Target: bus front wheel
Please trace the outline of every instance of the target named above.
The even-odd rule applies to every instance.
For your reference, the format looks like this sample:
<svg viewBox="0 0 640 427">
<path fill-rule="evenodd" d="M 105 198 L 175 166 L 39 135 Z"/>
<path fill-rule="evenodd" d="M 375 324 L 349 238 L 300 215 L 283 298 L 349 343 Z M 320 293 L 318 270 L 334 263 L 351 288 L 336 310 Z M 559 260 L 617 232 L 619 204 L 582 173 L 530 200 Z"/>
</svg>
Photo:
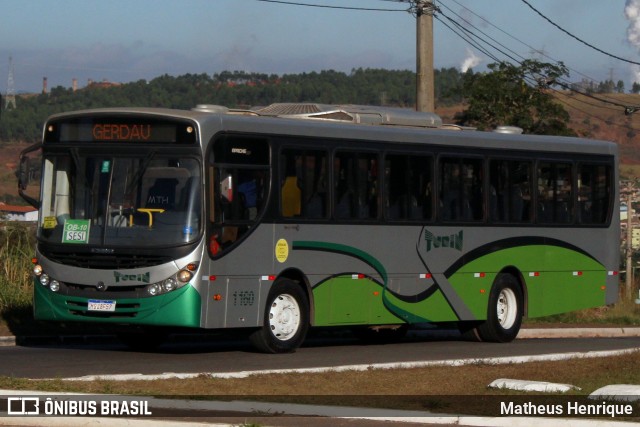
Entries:
<svg viewBox="0 0 640 427">
<path fill-rule="evenodd" d="M 298 284 L 288 279 L 282 279 L 275 282 L 269 293 L 266 303 L 263 325 L 260 329 L 254 332 L 250 337 L 251 342 L 258 350 L 268 353 L 285 353 L 295 351 L 303 342 L 309 327 L 309 306 L 306 294 Z"/>
<path fill-rule="evenodd" d="M 515 339 L 519 331 L 521 326 L 524 308 L 522 291 L 517 280 L 512 274 L 502 273 L 497 276 L 490 293 L 487 314 L 487 320 L 476 329 L 479 336 L 483 341 L 494 342 L 509 342 Z"/>
</svg>

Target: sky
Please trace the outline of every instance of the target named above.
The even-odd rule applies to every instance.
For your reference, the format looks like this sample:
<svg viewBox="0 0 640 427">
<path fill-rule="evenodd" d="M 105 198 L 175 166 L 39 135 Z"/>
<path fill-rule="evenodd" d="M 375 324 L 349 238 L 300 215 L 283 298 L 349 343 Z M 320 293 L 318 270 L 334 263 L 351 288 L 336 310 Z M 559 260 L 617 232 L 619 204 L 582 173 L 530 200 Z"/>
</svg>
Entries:
<svg viewBox="0 0 640 427">
<path fill-rule="evenodd" d="M 161 75 L 212 74 L 227 70 L 279 74 L 334 70 L 348 73 L 354 68 L 381 68 L 393 70 L 416 70 L 416 18 L 406 11 L 411 2 L 390 0 L 282 0 L 289 3 L 306 3 L 333 7 L 322 8 L 253 0 L 0 0 L 0 93 L 7 93 L 11 56 L 15 92 L 41 92 L 43 77 L 47 77 L 49 89 L 58 86 L 71 87 L 74 77 L 83 88 L 90 79 L 125 83 L 142 79 L 149 80 Z M 460 67 L 471 60 L 474 71 L 483 71 L 488 63 L 496 62 L 489 55 L 512 62 L 532 58 L 549 62 L 562 61 L 570 70 L 570 82 L 584 79 L 623 81 L 627 90 L 640 79 L 640 48 L 640 0 L 463 0 L 433 0 L 439 9 L 434 20 L 434 68 Z M 461 37 L 465 29 L 450 30 L 456 22 L 492 45 L 483 52 Z M 526 2 L 563 29 L 592 46 L 587 46 L 554 26 L 530 8 Z M 391 9 L 395 11 L 347 10 L 334 7 Z"/>
</svg>

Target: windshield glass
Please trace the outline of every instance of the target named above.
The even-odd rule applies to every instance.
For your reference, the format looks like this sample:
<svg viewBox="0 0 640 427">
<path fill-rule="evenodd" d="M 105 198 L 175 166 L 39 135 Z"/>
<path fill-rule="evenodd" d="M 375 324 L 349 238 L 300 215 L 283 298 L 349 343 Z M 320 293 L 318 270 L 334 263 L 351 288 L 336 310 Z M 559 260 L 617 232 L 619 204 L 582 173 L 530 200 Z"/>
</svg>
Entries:
<svg viewBox="0 0 640 427">
<path fill-rule="evenodd" d="M 199 162 L 193 158 L 181 158 L 152 152 L 138 157 L 123 157 L 91 155 L 81 155 L 75 149 L 67 153 L 45 156 L 42 192 L 42 202 L 38 235 L 41 240 L 53 243 L 105 246 L 146 247 L 176 245 L 194 241 L 200 233 L 201 199 L 201 182 Z"/>
</svg>

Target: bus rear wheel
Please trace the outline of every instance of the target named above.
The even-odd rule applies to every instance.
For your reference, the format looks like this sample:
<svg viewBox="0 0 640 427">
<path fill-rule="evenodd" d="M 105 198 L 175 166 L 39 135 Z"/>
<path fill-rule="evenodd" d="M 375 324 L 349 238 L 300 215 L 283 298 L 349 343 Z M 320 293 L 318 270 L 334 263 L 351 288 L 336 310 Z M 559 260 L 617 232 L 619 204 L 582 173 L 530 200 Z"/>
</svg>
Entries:
<svg viewBox="0 0 640 427">
<path fill-rule="evenodd" d="M 282 279 L 275 282 L 268 295 L 262 327 L 250 335 L 250 341 L 258 350 L 268 353 L 286 353 L 295 351 L 304 341 L 309 327 L 309 306 L 306 294 L 297 283 L 287 279 Z"/>
<path fill-rule="evenodd" d="M 521 326 L 524 308 L 522 291 L 517 280 L 512 274 L 502 273 L 496 277 L 490 293 L 487 314 L 487 320 L 476 329 L 479 336 L 483 341 L 494 342 L 510 342 L 516 338 Z"/>
</svg>

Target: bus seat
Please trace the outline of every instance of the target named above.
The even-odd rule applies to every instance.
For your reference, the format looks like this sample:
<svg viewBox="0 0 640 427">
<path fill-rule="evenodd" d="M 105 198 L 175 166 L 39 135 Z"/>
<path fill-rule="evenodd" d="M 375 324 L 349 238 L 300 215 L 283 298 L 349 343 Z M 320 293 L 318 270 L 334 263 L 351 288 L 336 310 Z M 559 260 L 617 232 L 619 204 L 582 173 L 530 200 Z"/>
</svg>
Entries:
<svg viewBox="0 0 640 427">
<path fill-rule="evenodd" d="M 281 189 L 282 216 L 287 217 L 292 217 L 300 214 L 301 210 L 301 191 L 298 185 L 298 178 L 295 176 L 287 176 Z"/>
<path fill-rule="evenodd" d="M 340 198 L 338 202 L 335 207 L 335 218 L 351 218 L 351 202 L 352 196 L 349 192 L 345 192 Z"/>
<path fill-rule="evenodd" d="M 323 218 L 325 215 L 324 200 L 321 194 L 315 193 L 309 200 L 306 205 L 305 210 L 306 217 L 315 219 L 319 218 Z"/>
</svg>

